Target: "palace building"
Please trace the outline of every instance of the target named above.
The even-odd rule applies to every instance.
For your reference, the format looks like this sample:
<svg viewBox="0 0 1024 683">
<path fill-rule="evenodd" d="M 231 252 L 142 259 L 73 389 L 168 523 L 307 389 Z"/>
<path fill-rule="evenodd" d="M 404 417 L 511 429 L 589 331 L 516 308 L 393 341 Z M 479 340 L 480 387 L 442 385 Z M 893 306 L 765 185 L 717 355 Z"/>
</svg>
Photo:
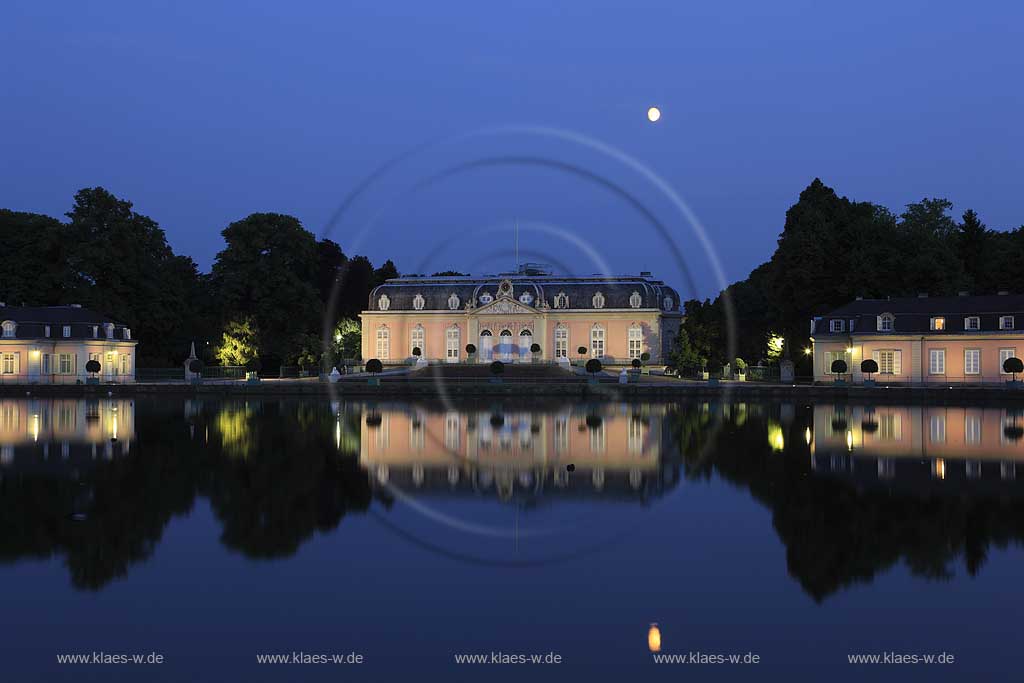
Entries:
<svg viewBox="0 0 1024 683">
<path fill-rule="evenodd" d="M 471 343 L 476 349 L 475 362 L 527 362 L 579 358 L 578 347 L 586 347 L 586 357 L 601 359 L 606 365 L 625 364 L 647 352 L 651 363 L 662 363 L 678 332 L 681 319 L 679 294 L 646 271 L 637 276 L 561 277 L 537 265 L 521 265 L 517 272 L 481 277 L 463 276 L 443 277 L 407 276 L 388 280 L 371 291 L 368 309 L 362 313 L 362 358 L 394 363 L 408 362 L 417 347 L 428 361 L 455 363 L 468 361 L 466 347 Z M 534 343 L 541 349 L 535 354 L 530 351 Z"/>
<path fill-rule="evenodd" d="M 135 342 L 129 328 L 100 314 L 77 305 L 38 307 L 15 307 L 0 304 L 0 383 L 73 383 L 91 378 L 86 366 L 91 359 L 100 363 L 100 371 L 94 376 L 102 382 L 131 382 L 135 375 Z"/>
</svg>

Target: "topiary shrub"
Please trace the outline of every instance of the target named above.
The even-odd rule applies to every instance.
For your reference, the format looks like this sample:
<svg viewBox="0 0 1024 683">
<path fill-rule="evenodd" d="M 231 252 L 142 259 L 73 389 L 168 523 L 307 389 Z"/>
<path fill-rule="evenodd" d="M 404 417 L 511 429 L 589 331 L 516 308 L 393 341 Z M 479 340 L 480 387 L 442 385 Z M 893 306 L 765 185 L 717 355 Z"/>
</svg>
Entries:
<svg viewBox="0 0 1024 683">
<path fill-rule="evenodd" d="M 847 374 L 848 366 L 845 360 L 837 359 L 832 362 L 830 369 L 832 374 L 839 374 L 837 375 Z"/>
<path fill-rule="evenodd" d="M 651 356 L 649 352 L 642 352 L 639 359 L 642 363 L 645 363 L 649 361 Z"/>
<path fill-rule="evenodd" d="M 602 365 L 600 360 L 594 358 L 589 360 L 588 360 L 585 366 L 586 371 L 591 374 L 594 375 L 602 371 Z"/>
<path fill-rule="evenodd" d="M 530 351 L 535 354 L 539 354 L 541 351 L 541 346 L 537 343 L 533 343 L 530 347 Z"/>
<path fill-rule="evenodd" d="M 476 353 L 477 351 L 477 347 L 473 344 L 471 343 L 466 345 L 465 350 L 468 355 L 472 355 Z"/>
<path fill-rule="evenodd" d="M 497 360 L 490 363 L 490 373 L 496 377 L 504 373 L 505 367 L 503 362 Z"/>
<path fill-rule="evenodd" d="M 94 359 L 90 359 L 86 364 L 85 369 L 90 373 L 95 374 L 99 373 L 101 369 L 101 365 L 98 361 Z"/>
<path fill-rule="evenodd" d="M 587 352 L 587 347 L 583 346 L 581 346 L 577 348 L 578 355 L 582 356 L 586 354 Z"/>
<path fill-rule="evenodd" d="M 246 362 L 245 367 L 249 372 L 259 372 L 262 366 L 260 359 L 257 357 L 255 357 Z"/>
<path fill-rule="evenodd" d="M 1016 374 L 1019 373 L 1024 372 L 1024 361 L 1016 357 L 1008 357 L 1003 363 L 1003 372 L 1010 373 L 1013 375 L 1013 381 L 1016 381 Z"/>
<path fill-rule="evenodd" d="M 415 357 L 420 357 L 422 354 L 420 347 L 413 347 L 412 351 L 412 355 Z"/>
<path fill-rule="evenodd" d="M 188 368 L 190 372 L 194 374 L 200 374 L 203 368 L 203 363 L 198 359 L 193 359 L 189 361 Z"/>
<path fill-rule="evenodd" d="M 381 361 L 376 358 L 372 358 L 366 362 L 365 368 L 366 372 L 373 374 L 377 374 L 383 372 L 383 365 Z"/>
<path fill-rule="evenodd" d="M 861 362 L 860 368 L 862 373 L 869 375 L 869 379 L 871 374 L 877 373 L 879 369 L 878 363 L 872 359 L 866 359 Z"/>
<path fill-rule="evenodd" d="M 631 366 L 635 369 L 639 369 L 641 366 L 641 360 L 637 358 L 633 358 L 631 362 Z"/>
</svg>

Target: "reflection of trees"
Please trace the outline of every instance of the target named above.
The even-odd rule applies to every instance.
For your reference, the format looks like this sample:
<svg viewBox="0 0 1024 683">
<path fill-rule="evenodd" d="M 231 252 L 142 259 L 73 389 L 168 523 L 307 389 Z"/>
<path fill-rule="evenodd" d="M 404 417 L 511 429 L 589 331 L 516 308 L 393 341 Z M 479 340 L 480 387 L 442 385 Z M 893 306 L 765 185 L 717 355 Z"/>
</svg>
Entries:
<svg viewBox="0 0 1024 683">
<path fill-rule="evenodd" d="M 235 438 L 223 444 L 216 433 L 222 420 L 215 405 L 196 408 L 183 426 L 181 404 L 139 400 L 141 410 L 136 410 L 136 440 L 129 455 L 94 462 L 78 470 L 78 466 L 67 462 L 55 470 L 35 472 L 6 471 L 0 482 L 0 561 L 11 562 L 27 557 L 43 558 L 64 555 L 75 588 L 97 589 L 126 574 L 131 564 L 148 559 L 172 516 L 189 512 L 197 495 L 208 496 L 219 519 L 224 523 L 222 542 L 253 557 L 280 557 L 296 552 L 302 541 L 316 532 L 334 529 L 347 511 L 367 509 L 370 494 L 367 480 L 352 458 L 338 455 L 336 444 L 337 419 L 321 405 L 297 402 L 265 403 L 246 412 Z M 249 442 L 242 459 L 234 445 Z M 202 435 L 211 432 L 208 446 Z"/>
<path fill-rule="evenodd" d="M 672 415 L 670 431 L 677 439 L 688 479 L 708 477 L 713 473 L 744 487 L 773 511 L 773 526 L 786 547 L 789 572 L 814 599 L 820 600 L 854 583 L 871 581 L 875 575 L 902 561 L 914 575 L 930 579 L 951 578 L 954 563 L 962 556 L 968 574 L 978 573 L 991 547 L 1001 548 L 1024 539 L 1024 501 L 978 493 L 945 496 L 911 490 L 861 489 L 852 481 L 814 475 L 809 466 L 809 450 L 800 434 L 808 419 L 797 419 L 782 428 L 785 445 L 784 454 L 772 453 L 767 421 L 749 420 L 739 426 L 720 410 L 720 431 L 708 431 L 709 420 L 696 403 Z M 700 435 L 712 434 L 712 443 L 707 449 Z"/>
</svg>

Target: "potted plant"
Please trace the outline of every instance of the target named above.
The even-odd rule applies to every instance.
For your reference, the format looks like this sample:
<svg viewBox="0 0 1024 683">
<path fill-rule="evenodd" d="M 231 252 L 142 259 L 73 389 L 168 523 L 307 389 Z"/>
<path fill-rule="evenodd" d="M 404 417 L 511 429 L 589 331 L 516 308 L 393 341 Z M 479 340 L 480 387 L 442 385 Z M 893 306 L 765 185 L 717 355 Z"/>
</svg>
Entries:
<svg viewBox="0 0 1024 683">
<path fill-rule="evenodd" d="M 837 385 L 845 385 L 845 380 L 841 377 L 846 374 L 848 370 L 848 366 L 845 360 L 837 359 L 832 362 L 830 369 L 831 373 L 836 376 L 834 383 Z"/>
<path fill-rule="evenodd" d="M 412 348 L 412 364 L 416 367 L 422 367 L 427 365 L 427 362 L 422 357 L 422 351 L 420 347 L 417 346 Z"/>
<path fill-rule="evenodd" d="M 470 343 L 466 345 L 465 349 L 467 356 L 467 362 L 473 363 L 477 352 L 477 348 L 474 344 Z"/>
<path fill-rule="evenodd" d="M 531 343 L 530 349 L 532 356 L 533 361 L 535 362 L 540 360 L 541 350 L 541 346 L 537 343 Z"/>
<path fill-rule="evenodd" d="M 246 368 L 246 382 L 254 384 L 259 382 L 259 372 L 261 368 L 261 362 L 259 358 L 253 358 L 246 362 L 245 366 Z"/>
<path fill-rule="evenodd" d="M 591 375 L 590 383 L 595 384 L 599 382 L 597 376 L 602 370 L 602 364 L 600 360 L 596 358 L 592 358 L 587 361 L 585 365 L 585 371 Z"/>
<path fill-rule="evenodd" d="M 579 346 L 577 350 L 579 357 L 579 361 L 582 366 L 583 363 L 583 359 L 587 353 L 587 347 L 583 346 Z"/>
<path fill-rule="evenodd" d="M 872 374 L 877 373 L 879 369 L 878 364 L 874 359 L 866 359 L 861 362 L 861 371 L 868 376 L 863 382 L 864 386 L 869 387 L 876 386 L 876 382 L 871 377 Z"/>
<path fill-rule="evenodd" d="M 381 380 L 376 376 L 383 372 L 383 364 L 378 358 L 372 358 L 367 361 L 365 365 L 365 371 L 374 376 L 368 379 L 368 384 L 371 386 L 379 386 Z"/>
<path fill-rule="evenodd" d="M 188 365 L 188 369 L 191 374 L 190 382 L 193 384 L 199 384 L 203 380 L 201 375 L 203 367 L 203 363 L 199 359 L 195 358 L 190 360 Z"/>
<path fill-rule="evenodd" d="M 747 363 L 741 358 L 738 357 L 734 359 L 735 373 L 733 378 L 737 381 L 746 381 L 746 377 Z"/>
<path fill-rule="evenodd" d="M 99 382 L 98 375 L 101 370 L 101 366 L 98 360 L 94 359 L 90 359 L 86 364 L 85 368 L 89 375 L 86 380 L 86 384 L 98 384 Z"/>
<path fill-rule="evenodd" d="M 501 376 L 505 371 L 504 363 L 499 360 L 495 360 L 490 365 L 490 372 L 492 375 L 491 383 L 502 383 Z"/>
<path fill-rule="evenodd" d="M 649 370 L 646 368 L 646 364 L 650 359 L 650 353 L 645 351 L 641 353 L 639 359 L 641 363 L 642 368 L 641 370 L 642 374 L 649 374 Z"/>
<path fill-rule="evenodd" d="M 631 360 L 631 364 L 632 370 L 629 374 L 629 381 L 632 383 L 636 383 L 641 372 L 641 366 L 642 364 L 640 358 L 635 358 Z"/>
<path fill-rule="evenodd" d="M 1003 363 L 1003 371 L 1012 374 L 1012 380 L 1006 385 L 1016 388 L 1020 386 L 1020 384 L 1016 379 L 1016 374 L 1024 372 L 1024 361 L 1016 357 L 1008 357 Z"/>
</svg>

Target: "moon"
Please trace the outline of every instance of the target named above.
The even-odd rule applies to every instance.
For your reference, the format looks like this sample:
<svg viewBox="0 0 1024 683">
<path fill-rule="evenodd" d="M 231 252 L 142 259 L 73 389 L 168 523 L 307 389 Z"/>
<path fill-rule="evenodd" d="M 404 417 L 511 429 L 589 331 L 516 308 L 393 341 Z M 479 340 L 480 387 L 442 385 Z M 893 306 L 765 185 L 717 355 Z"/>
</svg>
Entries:
<svg viewBox="0 0 1024 683">
<path fill-rule="evenodd" d="M 647 112 L 647 116 L 650 122 L 657 122 L 661 117 L 661 113 L 659 107 L 651 106 Z"/>
</svg>

